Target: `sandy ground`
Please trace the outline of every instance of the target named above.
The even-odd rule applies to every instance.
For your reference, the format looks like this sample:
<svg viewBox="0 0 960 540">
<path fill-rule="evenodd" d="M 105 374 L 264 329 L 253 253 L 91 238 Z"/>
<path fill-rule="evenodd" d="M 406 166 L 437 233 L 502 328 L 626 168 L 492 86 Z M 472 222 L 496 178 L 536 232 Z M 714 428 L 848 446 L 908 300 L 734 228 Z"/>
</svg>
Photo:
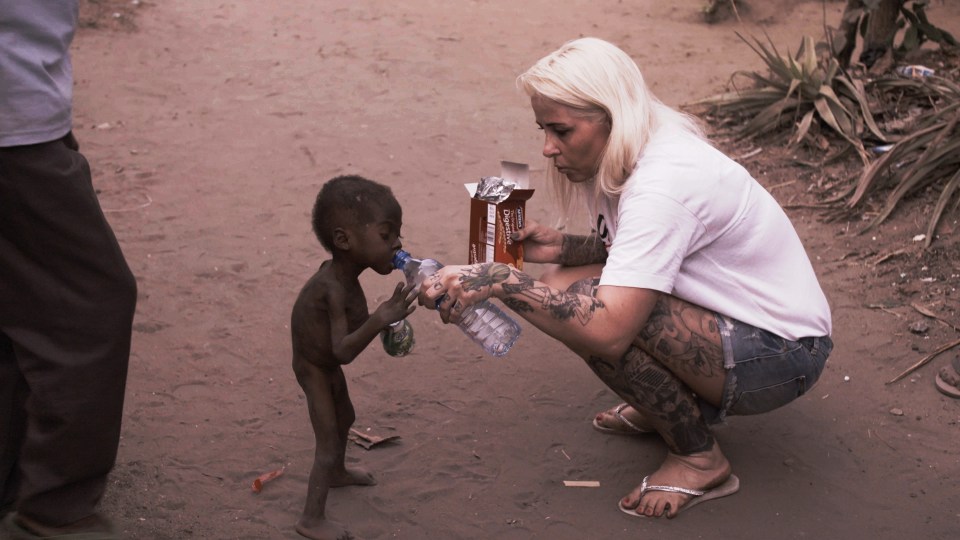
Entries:
<svg viewBox="0 0 960 540">
<path fill-rule="evenodd" d="M 759 67 L 759 60 L 734 34 L 769 35 L 782 49 L 796 49 L 802 35 L 822 36 L 823 17 L 836 26 L 842 2 L 772 0 L 716 25 L 703 24 L 700 0 L 656 1 L 318 1 L 166 0 L 135 5 L 134 25 L 83 29 L 75 43 L 77 137 L 93 166 L 102 201 L 140 285 L 121 448 L 104 507 L 126 537 L 139 539 L 228 538 L 295 538 L 314 447 L 303 398 L 290 369 L 288 318 L 295 294 L 326 255 L 310 232 L 308 212 L 321 182 L 340 173 L 358 173 L 392 185 L 405 210 L 404 244 L 412 252 L 459 264 L 466 260 L 467 198 L 462 184 L 498 172 L 500 159 L 531 163 L 537 192 L 528 215 L 548 222 L 554 209 L 542 183 L 541 141 L 526 100 L 514 87 L 515 75 L 568 39 L 589 34 L 614 41 L 635 56 L 658 95 L 674 106 L 720 91 L 734 70 Z M 910 305 L 920 301 L 956 324 L 956 216 L 942 227 L 935 276 L 909 240 L 925 228 L 922 205 L 867 235 L 857 235 L 858 221 L 826 223 L 808 208 L 789 210 L 814 261 L 834 310 L 836 349 L 818 386 L 801 400 L 768 415 L 731 419 L 717 434 L 743 483 L 740 494 L 697 507 L 674 521 L 636 519 L 617 511 L 616 501 L 659 465 L 666 448 L 657 439 L 604 436 L 589 427 L 594 413 L 618 402 L 581 361 L 525 323 L 520 342 L 506 359 L 485 357 L 454 328 L 443 326 L 434 313 L 420 309 L 410 317 L 418 338 L 414 355 L 389 358 L 375 342 L 346 370 L 362 433 L 400 438 L 367 450 L 351 443 L 347 460 L 374 472 L 380 484 L 332 491 L 327 511 L 359 537 L 411 539 L 778 538 L 957 538 L 960 534 L 960 402 L 936 393 L 932 379 L 951 351 L 894 385 L 884 384 L 917 359 L 959 336 L 949 325 L 927 318 L 929 331 L 914 335 L 907 327 L 921 317 Z M 815 172 L 792 169 L 765 153 L 743 161 L 779 199 L 803 203 Z M 960 36 L 960 11 L 952 1 L 933 0 L 931 12 L 940 25 Z M 400 278 L 364 275 L 370 302 L 383 297 Z M 258 474 L 281 468 L 286 472 L 256 495 L 249 487 Z M 563 480 L 596 480 L 598 488 L 565 488 Z M 902 247 L 914 256 L 877 259 Z"/>
</svg>

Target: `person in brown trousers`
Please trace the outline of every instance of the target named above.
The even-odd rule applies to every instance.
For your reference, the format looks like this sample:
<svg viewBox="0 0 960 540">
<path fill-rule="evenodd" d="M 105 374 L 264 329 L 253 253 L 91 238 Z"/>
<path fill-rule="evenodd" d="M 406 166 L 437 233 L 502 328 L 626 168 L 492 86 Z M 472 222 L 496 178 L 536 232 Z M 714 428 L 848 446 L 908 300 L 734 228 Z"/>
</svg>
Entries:
<svg viewBox="0 0 960 540">
<path fill-rule="evenodd" d="M 7 533 L 14 539 L 50 537 L 96 539 L 117 539 L 107 519 L 96 512 L 118 449 L 137 285 L 113 232 L 100 207 L 91 179 L 91 170 L 72 133 L 72 70 L 68 51 L 77 25 L 78 1 L 34 2 L 0 0 L 0 147 L 0 515 Z"/>
</svg>

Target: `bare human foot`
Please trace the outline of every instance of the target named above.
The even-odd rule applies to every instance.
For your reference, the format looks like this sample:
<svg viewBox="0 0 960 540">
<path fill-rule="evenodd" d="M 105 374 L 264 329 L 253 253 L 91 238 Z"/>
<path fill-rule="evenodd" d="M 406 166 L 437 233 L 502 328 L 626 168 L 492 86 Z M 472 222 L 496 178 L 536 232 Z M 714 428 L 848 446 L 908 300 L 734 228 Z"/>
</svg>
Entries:
<svg viewBox="0 0 960 540">
<path fill-rule="evenodd" d="M 315 518 L 303 516 L 296 525 L 295 529 L 300 535 L 313 540 L 358 540 L 357 537 L 353 536 L 344 526 L 337 522 L 323 518 Z"/>
<path fill-rule="evenodd" d="M 376 481 L 372 475 L 363 469 L 344 468 L 332 473 L 330 487 L 342 487 L 352 485 L 365 485 L 363 486 L 375 485 Z"/>
<path fill-rule="evenodd" d="M 718 445 L 714 444 L 710 450 L 685 456 L 669 453 L 660 468 L 648 477 L 646 483 L 650 485 L 671 486 L 696 490 L 708 490 L 725 482 L 731 475 L 731 465 L 721 452 Z M 637 487 L 619 502 L 624 509 L 633 509 L 636 513 L 650 517 L 675 517 L 682 507 L 690 502 L 693 496 L 687 494 L 653 490 L 642 493 L 642 486 Z"/>
</svg>

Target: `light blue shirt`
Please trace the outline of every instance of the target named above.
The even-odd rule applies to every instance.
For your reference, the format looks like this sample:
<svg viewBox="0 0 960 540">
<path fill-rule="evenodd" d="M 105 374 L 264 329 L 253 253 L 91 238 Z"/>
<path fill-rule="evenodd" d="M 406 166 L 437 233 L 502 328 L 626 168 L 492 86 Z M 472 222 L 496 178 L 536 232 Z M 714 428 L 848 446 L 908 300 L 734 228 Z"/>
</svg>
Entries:
<svg viewBox="0 0 960 540">
<path fill-rule="evenodd" d="M 78 14 L 78 0 L 0 0 L 0 147 L 18 146 L 52 141 L 61 138 L 71 129 L 72 115 L 72 69 L 69 50 L 75 31 Z"/>
</svg>

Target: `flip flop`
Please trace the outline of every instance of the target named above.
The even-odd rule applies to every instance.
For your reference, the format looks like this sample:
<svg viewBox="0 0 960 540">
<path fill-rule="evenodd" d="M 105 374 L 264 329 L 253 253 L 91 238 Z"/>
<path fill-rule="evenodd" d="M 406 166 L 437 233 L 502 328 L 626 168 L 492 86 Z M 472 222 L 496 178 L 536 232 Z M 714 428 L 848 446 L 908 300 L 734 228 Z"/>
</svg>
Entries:
<svg viewBox="0 0 960 540">
<path fill-rule="evenodd" d="M 16 512 L 11 512 L 4 517 L 3 522 L 4 527 L 12 540 L 34 540 L 38 539 L 59 540 L 119 540 L 120 537 L 108 531 L 96 532 L 81 532 L 50 536 L 40 536 L 28 529 L 22 526 L 16 516 Z"/>
<path fill-rule="evenodd" d="M 613 414 L 624 427 L 619 429 L 605 426 L 599 424 L 595 416 L 592 423 L 595 430 L 603 433 L 629 436 L 650 434 L 656 432 L 654 430 L 642 428 L 627 419 L 621 412 L 629 405 L 626 402 L 621 404 L 605 412 L 609 412 Z"/>
<path fill-rule="evenodd" d="M 647 485 L 647 481 L 650 476 L 644 478 L 641 485 L 641 496 L 648 491 L 660 491 L 685 494 L 694 497 L 674 513 L 674 517 L 685 510 L 703 502 L 727 496 L 736 493 L 739 489 L 740 484 L 738 476 L 731 474 L 723 483 L 707 490 L 697 490 L 672 486 L 656 485 Z M 623 507 L 622 500 L 617 504 L 621 511 L 636 517 L 648 517 L 639 513 L 634 509 Z"/>
<path fill-rule="evenodd" d="M 956 356 L 951 362 L 950 366 L 945 366 L 936 376 L 935 380 L 937 389 L 943 394 L 952 398 L 960 398 L 960 356 Z"/>
</svg>

